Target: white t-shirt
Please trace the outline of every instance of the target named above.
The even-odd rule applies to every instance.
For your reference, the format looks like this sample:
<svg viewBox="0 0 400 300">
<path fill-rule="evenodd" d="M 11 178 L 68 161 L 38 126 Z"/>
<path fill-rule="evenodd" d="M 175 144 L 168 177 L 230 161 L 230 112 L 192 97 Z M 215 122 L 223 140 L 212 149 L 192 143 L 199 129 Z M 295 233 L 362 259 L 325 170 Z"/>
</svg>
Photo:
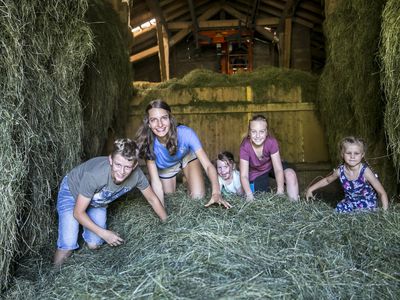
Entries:
<svg viewBox="0 0 400 300">
<path fill-rule="evenodd" d="M 233 179 L 231 183 L 229 184 L 227 184 L 225 180 L 224 180 L 219 176 L 218 175 L 218 179 L 220 187 L 221 192 L 225 192 L 224 191 L 228 193 L 241 194 L 241 189 L 240 174 L 238 170 L 233 170 Z"/>
</svg>

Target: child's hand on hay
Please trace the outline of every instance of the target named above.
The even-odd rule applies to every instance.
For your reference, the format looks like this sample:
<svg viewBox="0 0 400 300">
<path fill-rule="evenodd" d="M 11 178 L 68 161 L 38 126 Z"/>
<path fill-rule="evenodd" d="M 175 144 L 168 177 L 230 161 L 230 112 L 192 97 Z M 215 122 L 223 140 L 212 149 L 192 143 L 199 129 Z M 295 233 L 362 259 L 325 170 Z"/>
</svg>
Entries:
<svg viewBox="0 0 400 300">
<path fill-rule="evenodd" d="M 211 205 L 216 203 L 220 205 L 222 204 L 224 207 L 228 209 L 232 207 L 233 206 L 226 201 L 224 200 L 223 199 L 220 193 L 212 194 L 211 198 L 207 204 L 204 206 L 207 207 L 211 206 Z"/>
<path fill-rule="evenodd" d="M 122 244 L 123 244 L 124 240 L 116 233 L 110 230 L 105 230 L 105 231 L 102 236 L 102 237 L 107 243 L 108 244 L 113 247 L 114 246 L 118 246 Z"/>
<path fill-rule="evenodd" d="M 307 189 L 306 194 L 306 199 L 307 201 L 311 200 L 315 200 L 315 197 L 310 189 Z"/>
</svg>

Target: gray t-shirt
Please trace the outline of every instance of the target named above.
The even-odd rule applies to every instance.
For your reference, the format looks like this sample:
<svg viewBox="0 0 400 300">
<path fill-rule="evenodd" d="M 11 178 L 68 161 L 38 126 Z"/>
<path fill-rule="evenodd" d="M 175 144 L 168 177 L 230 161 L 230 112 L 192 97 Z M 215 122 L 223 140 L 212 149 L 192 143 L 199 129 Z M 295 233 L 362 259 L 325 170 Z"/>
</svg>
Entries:
<svg viewBox="0 0 400 300">
<path fill-rule="evenodd" d="M 111 167 L 107 156 L 93 158 L 72 169 L 68 174 L 68 186 L 75 200 L 76 200 L 79 194 L 91 199 L 90 206 L 95 207 L 103 207 L 107 205 L 132 189 L 136 187 L 140 190 L 144 190 L 149 186 L 149 182 L 139 167 L 135 168 L 127 179 L 122 183 L 118 185 L 113 182 L 111 175 Z"/>
</svg>

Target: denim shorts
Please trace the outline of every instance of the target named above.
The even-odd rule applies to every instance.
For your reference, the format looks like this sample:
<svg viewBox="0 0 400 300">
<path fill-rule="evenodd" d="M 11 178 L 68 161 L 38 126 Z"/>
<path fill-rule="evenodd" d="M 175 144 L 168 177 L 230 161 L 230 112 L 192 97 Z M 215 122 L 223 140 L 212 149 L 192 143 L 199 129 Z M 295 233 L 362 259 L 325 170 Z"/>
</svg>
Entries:
<svg viewBox="0 0 400 300">
<path fill-rule="evenodd" d="M 196 159 L 197 159 L 196 155 L 192 152 L 191 151 L 183 157 L 181 161 L 170 167 L 163 169 L 158 169 L 159 177 L 162 179 L 167 179 L 175 177 L 181 170 L 187 166 L 190 162 L 195 160 Z"/>
<path fill-rule="evenodd" d="M 80 225 L 78 221 L 74 218 L 73 213 L 76 201 L 71 193 L 69 189 L 67 176 L 65 176 L 62 181 L 59 190 L 57 202 L 57 210 L 59 219 L 57 247 L 63 250 L 73 250 L 79 248 L 78 242 L 78 238 Z M 105 207 L 94 208 L 89 206 L 86 212 L 92 221 L 102 228 L 106 228 L 106 216 L 107 208 Z M 82 236 L 86 243 L 97 245 L 103 244 L 104 240 L 90 230 L 83 228 L 83 232 Z"/>
</svg>

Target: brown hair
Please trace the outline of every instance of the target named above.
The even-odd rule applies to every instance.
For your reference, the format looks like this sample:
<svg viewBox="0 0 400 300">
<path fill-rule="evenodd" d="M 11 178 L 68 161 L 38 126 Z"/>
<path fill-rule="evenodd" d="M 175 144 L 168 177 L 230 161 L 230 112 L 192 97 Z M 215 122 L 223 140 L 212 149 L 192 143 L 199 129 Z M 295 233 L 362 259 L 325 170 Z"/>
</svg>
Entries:
<svg viewBox="0 0 400 300">
<path fill-rule="evenodd" d="M 215 161 L 215 166 L 218 159 L 219 160 L 220 160 L 229 164 L 235 169 L 235 165 L 234 156 L 231 152 L 227 151 L 222 151 L 224 152 L 220 152 L 217 156 L 217 159 Z"/>
<path fill-rule="evenodd" d="M 173 117 L 170 106 L 164 101 L 160 99 L 157 99 L 150 102 L 147 106 L 145 110 L 145 114 L 141 125 L 136 133 L 135 139 L 136 139 L 139 149 L 139 156 L 145 159 L 154 160 L 155 156 L 153 150 L 154 134 L 149 126 L 149 110 L 153 108 L 160 108 L 166 110 L 168 113 L 170 121 L 170 129 L 167 135 L 167 140 L 166 147 L 170 155 L 175 155 L 177 150 L 177 123 L 175 118 Z"/>
</svg>

